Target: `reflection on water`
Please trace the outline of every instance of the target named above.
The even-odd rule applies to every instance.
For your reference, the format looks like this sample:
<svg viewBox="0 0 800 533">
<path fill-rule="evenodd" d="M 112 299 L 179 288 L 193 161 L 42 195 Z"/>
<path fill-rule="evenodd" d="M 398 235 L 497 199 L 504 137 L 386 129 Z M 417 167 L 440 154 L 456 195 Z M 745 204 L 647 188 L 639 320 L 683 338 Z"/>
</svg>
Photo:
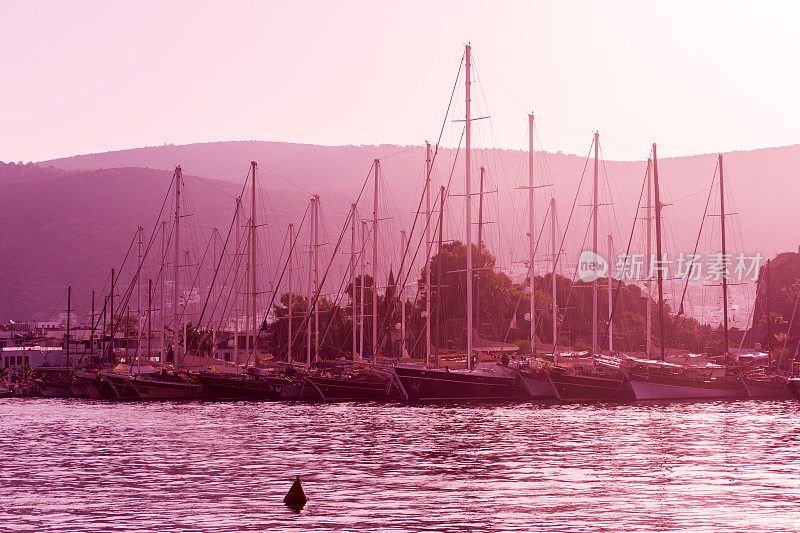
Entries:
<svg viewBox="0 0 800 533">
<path fill-rule="evenodd" d="M 82 401 L 0 399 L 0 531 L 262 531 L 289 530 L 398 531 L 421 530 L 456 531 L 800 531 L 800 406 L 792 402 L 751 402 L 616 406 L 458 405 L 419 407 L 365 404 L 322 405 L 267 403 L 156 403 L 122 404 Z M 311 500 L 301 513 L 293 513 L 281 501 L 298 473 Z"/>
</svg>

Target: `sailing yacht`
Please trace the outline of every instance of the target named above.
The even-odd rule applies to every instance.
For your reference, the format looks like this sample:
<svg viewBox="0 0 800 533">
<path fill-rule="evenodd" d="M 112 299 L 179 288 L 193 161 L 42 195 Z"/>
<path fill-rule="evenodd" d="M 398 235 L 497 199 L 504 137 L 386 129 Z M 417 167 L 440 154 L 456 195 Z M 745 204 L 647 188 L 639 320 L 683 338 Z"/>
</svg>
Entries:
<svg viewBox="0 0 800 533">
<path fill-rule="evenodd" d="M 599 356 L 598 333 L 598 284 L 596 278 L 592 284 L 593 298 L 592 321 L 592 355 L 583 364 L 561 365 L 556 364 L 546 369 L 547 378 L 559 400 L 573 402 L 629 401 L 633 399 L 633 395 L 625 377 L 614 364 L 601 364 L 603 359 Z M 595 132 L 593 141 L 594 153 L 594 176 L 592 214 L 593 238 L 593 251 L 596 256 L 598 252 L 597 236 L 598 232 L 599 154 L 599 133 Z"/>
<path fill-rule="evenodd" d="M 748 393 L 741 379 L 733 376 L 713 377 L 699 368 L 688 365 L 671 364 L 665 361 L 663 271 L 659 268 L 658 275 L 659 303 L 659 314 L 661 337 L 661 356 L 659 361 L 629 359 L 629 367 L 626 373 L 631 387 L 637 400 L 731 399 L 747 397 Z M 657 249 L 657 261 L 661 260 L 661 205 L 659 192 L 657 147 L 653 143 L 653 168 Z M 722 255 L 726 255 L 725 226 L 724 179 L 722 154 L 718 158 L 720 194 Z M 722 273 L 724 353 L 729 355 L 728 328 L 727 281 L 727 274 Z"/>
<path fill-rule="evenodd" d="M 471 130 L 472 126 L 471 105 L 471 47 L 468 43 L 465 48 L 465 108 L 465 157 L 466 177 L 465 181 L 466 245 L 466 351 L 467 368 L 462 370 L 435 369 L 403 364 L 395 365 L 392 372 L 403 398 L 408 401 L 419 402 L 442 401 L 489 401 L 519 399 L 530 399 L 530 395 L 524 386 L 520 372 L 506 363 L 475 363 L 473 315 L 473 283 L 472 248 L 471 175 L 472 169 Z"/>
</svg>

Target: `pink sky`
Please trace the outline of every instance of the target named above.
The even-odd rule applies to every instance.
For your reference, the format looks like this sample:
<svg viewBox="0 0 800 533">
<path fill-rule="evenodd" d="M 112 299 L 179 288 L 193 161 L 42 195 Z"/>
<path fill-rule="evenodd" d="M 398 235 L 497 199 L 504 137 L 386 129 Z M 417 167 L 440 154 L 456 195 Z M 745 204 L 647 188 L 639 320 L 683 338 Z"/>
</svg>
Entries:
<svg viewBox="0 0 800 533">
<path fill-rule="evenodd" d="M 331 144 L 417 143 L 436 138 L 465 41 L 472 41 L 483 93 L 478 102 L 493 118 L 479 142 L 489 146 L 524 147 L 527 110 L 534 109 L 545 149 L 586 154 L 595 128 L 602 133 L 606 158 L 637 159 L 646 158 L 651 141 L 659 142 L 662 157 L 800 143 L 800 123 L 793 112 L 800 91 L 800 34 L 796 30 L 800 6 L 789 2 L 385 2 L 106 2 L 31 2 L 6 0 L 0 4 L 0 56 L 3 74 L 0 84 L 0 161 L 25 161 L 170 142 L 178 144 L 202 141 L 252 139 Z"/>
</svg>

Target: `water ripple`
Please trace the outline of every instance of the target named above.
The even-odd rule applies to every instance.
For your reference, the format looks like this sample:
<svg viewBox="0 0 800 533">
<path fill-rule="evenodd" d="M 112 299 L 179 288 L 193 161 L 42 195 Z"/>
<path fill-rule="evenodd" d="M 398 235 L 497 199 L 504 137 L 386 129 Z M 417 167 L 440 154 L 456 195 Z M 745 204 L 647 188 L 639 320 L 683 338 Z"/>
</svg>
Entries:
<svg viewBox="0 0 800 533">
<path fill-rule="evenodd" d="M 792 402 L 731 402 L 659 405 L 451 405 L 422 407 L 368 404 L 321 405 L 268 403 L 154 403 L 134 404 L 81 401 L 0 399 L 0 531 L 139 531 L 143 532 L 316 530 L 321 531 L 800 531 L 800 406 Z M 311 500 L 302 512 L 296 514 L 281 504 L 294 476 L 301 475 Z"/>
</svg>

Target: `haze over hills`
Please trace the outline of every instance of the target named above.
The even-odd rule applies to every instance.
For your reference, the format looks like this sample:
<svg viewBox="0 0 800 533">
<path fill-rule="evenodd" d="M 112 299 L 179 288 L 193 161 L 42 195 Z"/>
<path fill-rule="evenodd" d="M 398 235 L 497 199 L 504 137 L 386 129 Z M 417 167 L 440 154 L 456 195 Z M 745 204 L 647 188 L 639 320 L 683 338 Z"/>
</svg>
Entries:
<svg viewBox="0 0 800 533">
<path fill-rule="evenodd" d="M 362 188 L 374 158 L 382 159 L 383 183 L 381 193 L 388 243 L 402 227 L 410 228 L 424 178 L 424 147 L 378 146 L 327 146 L 248 141 L 158 146 L 57 159 L 33 165 L 0 165 L 0 221 L 5 229 L 3 267 L 0 273 L 0 320 L 47 318 L 70 283 L 84 295 L 94 288 L 99 293 L 110 268 L 121 261 L 138 224 L 151 224 L 163 202 L 175 164 L 181 164 L 194 202 L 194 215 L 205 226 L 229 227 L 234 195 L 239 194 L 251 159 L 259 162 L 261 186 L 266 190 L 268 218 L 276 223 L 266 229 L 269 242 L 281 242 L 286 222 L 300 218 L 312 192 L 321 195 L 329 236 L 337 237 L 346 210 Z M 793 146 L 731 153 L 725 155 L 726 189 L 732 202 L 727 210 L 738 213 L 738 223 L 732 218 L 730 245 L 733 251 L 762 251 L 770 255 L 782 250 L 795 250 L 798 242 L 792 216 L 800 188 L 793 176 L 800 165 L 800 146 Z M 485 165 L 488 181 L 485 189 L 499 191 L 486 196 L 486 219 L 495 223 L 485 229 L 487 245 L 506 269 L 524 257 L 527 209 L 524 191 L 514 189 L 527 183 L 524 152 L 512 150 L 475 150 L 475 166 Z M 658 160 L 667 220 L 667 251 L 691 253 L 716 164 L 716 154 Z M 627 243 L 634 210 L 642 185 L 646 163 L 604 161 L 601 201 L 614 200 L 613 208 L 601 208 L 601 247 L 605 249 L 605 232 L 614 231 L 620 249 Z M 592 165 L 581 156 L 537 152 L 536 183 L 552 183 L 557 200 L 560 228 L 566 223 L 584 167 L 587 171 L 578 204 L 589 203 Z M 435 160 L 433 182 L 434 191 L 453 174 L 451 194 L 463 193 L 463 156 L 453 165 L 454 149 L 442 149 Z M 577 207 L 565 245 L 571 262 L 583 243 L 589 209 Z M 463 238 L 463 198 L 452 196 L 447 203 L 445 238 Z M 550 187 L 536 191 L 537 224 L 541 224 L 551 193 Z M 372 190 L 369 183 L 359 205 L 362 218 L 370 218 Z M 712 232 L 719 218 L 706 220 Z M 397 265 L 398 259 L 386 258 L 387 264 Z M 715 198 L 708 212 L 715 213 Z M 86 296 L 78 302 L 86 309 Z"/>
<path fill-rule="evenodd" d="M 264 171 L 264 187 L 273 190 L 288 188 L 321 194 L 333 190 L 352 195 L 360 189 L 374 158 L 381 158 L 387 190 L 407 214 L 409 205 L 415 208 L 424 170 L 424 148 L 392 145 L 368 146 L 323 146 L 274 142 L 237 141 L 193 144 L 181 146 L 169 145 L 84 155 L 47 161 L 41 164 L 69 170 L 79 170 L 133 166 L 169 170 L 178 162 L 191 174 L 241 183 L 250 160 L 256 160 Z M 795 169 L 800 168 L 800 145 L 725 153 L 726 188 L 733 204 L 729 211 L 738 212 L 742 230 L 742 246 L 750 251 L 762 250 L 772 254 L 788 249 L 795 249 L 798 243 L 787 215 L 792 212 L 793 199 L 800 191 Z M 670 204 L 664 216 L 674 220 L 674 237 L 679 248 L 693 247 L 706 199 L 705 189 L 711 184 L 716 166 L 716 153 L 686 157 L 659 159 L 663 203 Z M 482 148 L 474 152 L 475 167 L 486 165 L 488 180 L 499 192 L 495 197 L 501 212 L 506 213 L 516 204 L 517 218 L 525 213 L 524 193 L 513 188 L 527 184 L 525 151 Z M 601 201 L 614 200 L 617 225 L 629 229 L 642 181 L 650 145 L 644 145 L 641 161 L 605 161 L 602 167 L 612 191 L 611 195 L 601 192 Z M 536 182 L 553 184 L 562 220 L 566 219 L 580 177 L 586 163 L 586 157 L 559 153 L 537 153 Z M 441 149 L 434 167 L 434 187 L 449 178 L 455 150 Z M 453 194 L 463 193 L 463 157 L 459 157 L 453 173 Z M 551 190 L 545 189 L 536 195 L 540 214 L 547 206 Z M 588 168 L 581 203 L 590 198 L 591 163 Z"/>
<path fill-rule="evenodd" d="M 19 320 L 56 318 L 66 310 L 65 290 L 68 284 L 73 286 L 73 307 L 81 313 L 88 311 L 91 290 L 96 290 L 101 305 L 104 285 L 107 293 L 110 268 L 119 268 L 139 224 L 144 225 L 147 239 L 170 186 L 173 172 L 138 168 L 121 168 L 65 173 L 54 170 L 48 178 L 43 172 L 38 180 L 19 183 L 3 183 L 5 164 L 0 169 L 0 216 L 4 229 L 3 267 L 0 271 L 0 320 Z M 218 227 L 223 237 L 231 224 L 235 195 L 239 194 L 241 187 L 228 182 L 201 179 L 185 174 L 184 179 L 193 209 L 188 214 L 187 226 Z M 305 200 L 292 193 L 280 193 L 273 217 L 282 219 L 304 207 Z M 197 246 L 190 229 L 183 229 L 187 246 Z M 169 197 L 166 207 L 167 218 L 174 210 Z"/>
</svg>

